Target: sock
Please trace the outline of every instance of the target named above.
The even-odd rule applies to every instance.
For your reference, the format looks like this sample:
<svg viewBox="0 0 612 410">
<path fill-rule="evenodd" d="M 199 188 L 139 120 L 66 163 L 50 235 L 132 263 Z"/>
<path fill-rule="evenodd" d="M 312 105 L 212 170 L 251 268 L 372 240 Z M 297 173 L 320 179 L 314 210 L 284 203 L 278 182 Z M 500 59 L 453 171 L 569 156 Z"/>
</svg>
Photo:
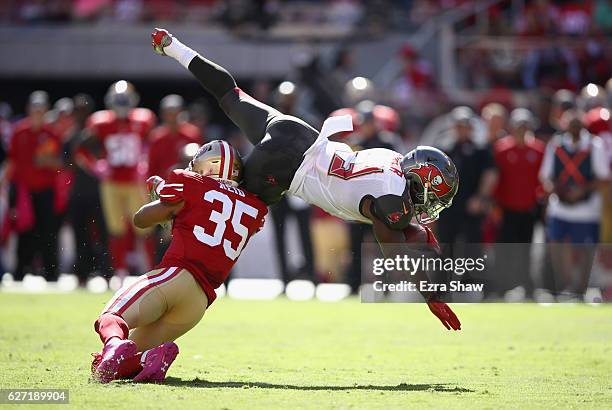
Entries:
<svg viewBox="0 0 612 410">
<path fill-rule="evenodd" d="M 188 68 L 189 64 L 194 57 L 198 55 L 198 53 L 182 43 L 174 36 L 170 45 L 164 48 L 165 54 L 177 60 L 180 64 L 186 68 Z"/>
<path fill-rule="evenodd" d="M 122 379 L 130 379 L 137 375 L 142 369 L 141 361 L 141 357 L 143 353 L 139 352 L 139 353 L 122 361 L 118 369 L 117 378 Z"/>
<path fill-rule="evenodd" d="M 126 322 L 121 317 L 111 313 L 104 313 L 95 321 L 94 328 L 99 335 L 102 342 L 106 345 L 109 340 L 115 337 L 121 340 L 127 339 L 129 328 Z"/>
</svg>

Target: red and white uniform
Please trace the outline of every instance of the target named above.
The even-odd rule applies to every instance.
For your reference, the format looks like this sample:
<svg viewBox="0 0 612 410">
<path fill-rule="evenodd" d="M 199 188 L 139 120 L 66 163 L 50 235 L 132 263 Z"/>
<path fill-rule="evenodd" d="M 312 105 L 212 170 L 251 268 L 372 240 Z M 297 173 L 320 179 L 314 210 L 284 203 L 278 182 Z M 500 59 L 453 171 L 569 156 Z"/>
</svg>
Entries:
<svg viewBox="0 0 612 410">
<path fill-rule="evenodd" d="M 133 108 L 126 119 L 118 118 L 112 110 L 102 110 L 91 115 L 88 120 L 87 127 L 102 143 L 104 150 L 104 157 L 108 163 L 109 171 L 107 179 L 114 182 L 127 183 L 141 180 L 141 174 L 138 165 L 142 163 L 146 153 L 145 148 L 148 136 L 156 121 L 155 115 L 151 110 L 143 108 Z"/>
<path fill-rule="evenodd" d="M 188 270 L 196 279 L 208 297 L 209 305 L 216 297 L 214 290 L 224 282 L 238 257 L 251 236 L 257 232 L 263 225 L 267 209 L 266 205 L 253 194 L 228 185 L 220 181 L 185 170 L 173 170 L 167 181 L 157 189 L 161 201 L 170 203 L 184 201 L 184 206 L 175 218 L 172 230 L 173 239 L 161 262 L 156 268 L 180 267 Z"/>
</svg>

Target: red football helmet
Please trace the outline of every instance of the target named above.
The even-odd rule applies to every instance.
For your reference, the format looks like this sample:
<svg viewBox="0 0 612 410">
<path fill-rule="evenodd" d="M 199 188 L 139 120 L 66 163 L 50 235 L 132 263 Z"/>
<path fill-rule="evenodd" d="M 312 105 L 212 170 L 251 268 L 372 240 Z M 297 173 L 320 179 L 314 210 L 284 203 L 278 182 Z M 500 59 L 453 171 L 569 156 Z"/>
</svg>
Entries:
<svg viewBox="0 0 612 410">
<path fill-rule="evenodd" d="M 422 224 L 430 223 L 438 219 L 440 212 L 452 205 L 452 200 L 458 190 L 459 184 L 459 178 L 457 170 L 451 159 L 443 152 L 435 148 L 427 146 L 419 146 L 407 154 L 401 161 L 401 167 L 405 177 L 410 184 L 410 191 L 414 206 L 416 220 Z"/>
</svg>

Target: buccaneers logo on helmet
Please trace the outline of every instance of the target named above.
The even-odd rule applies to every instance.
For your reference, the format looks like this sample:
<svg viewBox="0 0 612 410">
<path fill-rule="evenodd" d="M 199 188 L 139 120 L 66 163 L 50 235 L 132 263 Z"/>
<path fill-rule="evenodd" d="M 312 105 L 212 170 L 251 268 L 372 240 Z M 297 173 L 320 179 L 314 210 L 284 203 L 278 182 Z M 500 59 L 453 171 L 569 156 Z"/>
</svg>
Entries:
<svg viewBox="0 0 612 410">
<path fill-rule="evenodd" d="M 445 180 L 440 170 L 434 164 L 424 164 L 412 169 L 409 172 L 413 173 L 419 176 L 422 182 L 423 186 L 434 192 L 439 197 L 443 196 L 450 192 L 452 188 Z"/>
</svg>

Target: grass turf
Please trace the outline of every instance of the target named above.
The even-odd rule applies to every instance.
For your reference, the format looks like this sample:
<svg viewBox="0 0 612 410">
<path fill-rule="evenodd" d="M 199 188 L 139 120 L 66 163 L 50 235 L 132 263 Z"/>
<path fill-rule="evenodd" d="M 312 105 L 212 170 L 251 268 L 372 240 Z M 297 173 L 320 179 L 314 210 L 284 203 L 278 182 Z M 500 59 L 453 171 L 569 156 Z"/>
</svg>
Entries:
<svg viewBox="0 0 612 410">
<path fill-rule="evenodd" d="M 84 408 L 203 408 L 212 409 L 267 408 L 492 408 L 546 408 L 561 407 L 612 408 L 612 306 L 557 305 L 549 307 L 533 305 L 471 305 L 454 307 L 465 328 L 459 333 L 447 332 L 422 304 L 360 304 L 355 298 L 338 303 L 274 301 L 252 302 L 223 299 L 216 302 L 197 327 L 178 341 L 181 352 L 170 370 L 167 382 L 162 385 L 139 385 L 123 382 L 100 385 L 89 382 L 90 354 L 101 346 L 91 324 L 109 296 L 79 292 L 66 295 L 36 295 L 0 294 L 0 388 L 69 388 L 71 405 Z"/>
</svg>

